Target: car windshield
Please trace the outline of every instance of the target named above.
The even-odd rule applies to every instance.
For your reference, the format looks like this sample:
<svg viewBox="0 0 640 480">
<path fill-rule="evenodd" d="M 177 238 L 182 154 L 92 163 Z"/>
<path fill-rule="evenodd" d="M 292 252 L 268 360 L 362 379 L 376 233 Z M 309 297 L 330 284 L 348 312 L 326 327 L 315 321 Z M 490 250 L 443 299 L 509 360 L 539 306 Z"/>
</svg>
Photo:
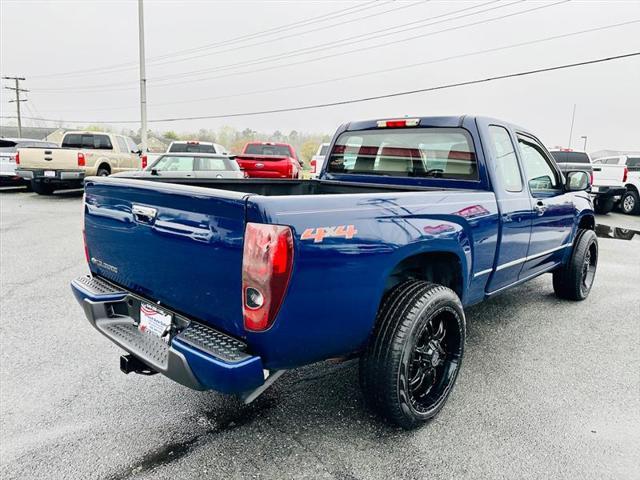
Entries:
<svg viewBox="0 0 640 480">
<path fill-rule="evenodd" d="M 194 161 L 194 157 L 188 156 L 175 156 L 168 155 L 160 157 L 151 167 L 150 170 L 163 171 L 172 171 L 176 172 L 185 171 L 193 171 Z"/>
<path fill-rule="evenodd" d="M 334 173 L 420 177 L 431 177 L 449 179 L 476 180 L 478 176 L 476 157 L 470 136 L 467 131 L 460 128 L 414 128 L 406 129 L 350 131 L 342 133 L 338 138 L 330 153 L 328 171 Z"/>
<path fill-rule="evenodd" d="M 590 163 L 589 158 L 587 154 L 583 152 L 553 151 L 555 152 L 550 152 L 557 163 L 581 163 L 588 164 Z"/>
<path fill-rule="evenodd" d="M 249 144 L 246 148 L 244 154 L 256 155 L 277 156 L 289 156 L 290 154 L 289 147 L 281 145 L 257 144 Z"/>
<path fill-rule="evenodd" d="M 170 148 L 168 152 L 175 153 L 185 152 L 192 153 L 216 153 L 214 146 L 212 144 L 194 143 L 173 143 Z"/>
</svg>

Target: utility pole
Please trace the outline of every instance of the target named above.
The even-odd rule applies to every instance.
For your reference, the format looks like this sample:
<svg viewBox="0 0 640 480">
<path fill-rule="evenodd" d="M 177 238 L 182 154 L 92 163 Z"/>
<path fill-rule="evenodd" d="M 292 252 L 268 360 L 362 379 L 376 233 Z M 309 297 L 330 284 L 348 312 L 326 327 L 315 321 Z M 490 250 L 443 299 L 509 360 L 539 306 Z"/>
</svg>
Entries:
<svg viewBox="0 0 640 480">
<path fill-rule="evenodd" d="M 568 147 L 566 148 L 571 148 L 572 139 L 572 135 L 574 126 L 575 115 L 576 111 L 576 104 L 574 104 L 573 109 L 571 123 L 570 132 L 569 136 Z"/>
<path fill-rule="evenodd" d="M 20 99 L 20 92 L 27 92 L 30 90 L 22 89 L 21 90 L 19 82 L 21 81 L 25 81 L 25 77 L 17 77 L 3 76 L 2 78 L 6 80 L 15 80 L 15 87 L 10 87 L 4 86 L 5 89 L 13 90 L 15 93 L 15 100 L 10 100 L 10 103 L 16 102 L 17 112 L 18 132 L 18 136 L 22 137 L 21 111 L 20 104 L 22 102 L 26 102 L 28 99 Z"/>
<path fill-rule="evenodd" d="M 146 88 L 145 50 L 144 31 L 143 0 L 138 0 L 139 28 L 139 51 L 140 63 L 139 67 L 140 75 L 140 96 L 141 118 L 141 150 L 145 153 L 148 147 L 147 130 L 147 111 Z"/>
</svg>

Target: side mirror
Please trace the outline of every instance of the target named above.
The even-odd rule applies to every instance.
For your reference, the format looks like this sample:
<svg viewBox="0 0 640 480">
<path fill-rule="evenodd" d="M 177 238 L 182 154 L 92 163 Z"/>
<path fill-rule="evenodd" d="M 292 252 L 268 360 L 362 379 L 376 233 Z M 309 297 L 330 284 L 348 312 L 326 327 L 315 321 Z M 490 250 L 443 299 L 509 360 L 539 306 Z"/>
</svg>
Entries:
<svg viewBox="0 0 640 480">
<path fill-rule="evenodd" d="M 139 150 L 133 150 L 130 152 L 138 155 L 142 155 L 142 153 L 143 153 L 141 149 L 137 149 Z"/>
<path fill-rule="evenodd" d="M 590 178 L 586 171 L 571 171 L 566 173 L 565 190 L 570 192 L 573 191 L 586 191 L 591 187 L 590 182 Z"/>
<path fill-rule="evenodd" d="M 152 169 L 151 171 L 151 175 L 157 176 L 158 175 L 158 171 L 156 169 Z"/>
</svg>

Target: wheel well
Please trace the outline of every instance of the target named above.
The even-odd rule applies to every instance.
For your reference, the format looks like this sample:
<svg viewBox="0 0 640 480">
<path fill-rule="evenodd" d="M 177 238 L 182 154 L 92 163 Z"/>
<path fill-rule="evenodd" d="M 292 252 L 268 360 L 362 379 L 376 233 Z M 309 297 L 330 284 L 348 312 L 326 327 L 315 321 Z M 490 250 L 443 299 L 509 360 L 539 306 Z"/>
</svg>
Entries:
<svg viewBox="0 0 640 480">
<path fill-rule="evenodd" d="M 631 190 L 636 192 L 637 193 L 638 193 L 638 189 L 635 185 L 631 184 L 628 184 L 624 187 L 628 190 Z"/>
<path fill-rule="evenodd" d="M 111 168 L 109 164 L 104 162 L 99 165 L 97 170 L 104 169 L 106 169 L 110 174 L 111 172 Z"/>
<path fill-rule="evenodd" d="M 459 297 L 462 297 L 462 268 L 459 257 L 454 254 L 447 252 L 431 252 L 411 256 L 401 261 L 394 269 L 389 276 L 385 288 L 385 294 L 396 285 L 408 279 L 415 279 L 428 281 L 446 286 L 456 292 Z"/>
<path fill-rule="evenodd" d="M 591 215 L 585 215 L 580 219 L 578 227 L 579 229 L 583 229 L 594 230 L 595 228 L 595 220 L 593 216 Z"/>
</svg>

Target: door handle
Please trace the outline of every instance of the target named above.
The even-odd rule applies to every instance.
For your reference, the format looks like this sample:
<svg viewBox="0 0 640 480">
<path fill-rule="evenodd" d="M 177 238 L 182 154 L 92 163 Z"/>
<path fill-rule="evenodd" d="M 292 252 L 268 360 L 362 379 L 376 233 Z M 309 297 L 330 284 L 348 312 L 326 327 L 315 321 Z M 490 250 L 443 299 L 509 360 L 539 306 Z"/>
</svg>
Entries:
<svg viewBox="0 0 640 480">
<path fill-rule="evenodd" d="M 151 224 L 154 220 L 157 213 L 157 209 L 134 204 L 132 207 L 132 212 L 136 221 L 140 223 L 144 223 Z"/>
<path fill-rule="evenodd" d="M 542 216 L 545 212 L 547 208 L 543 201 L 538 201 L 534 207 L 538 215 L 538 216 Z"/>
</svg>

